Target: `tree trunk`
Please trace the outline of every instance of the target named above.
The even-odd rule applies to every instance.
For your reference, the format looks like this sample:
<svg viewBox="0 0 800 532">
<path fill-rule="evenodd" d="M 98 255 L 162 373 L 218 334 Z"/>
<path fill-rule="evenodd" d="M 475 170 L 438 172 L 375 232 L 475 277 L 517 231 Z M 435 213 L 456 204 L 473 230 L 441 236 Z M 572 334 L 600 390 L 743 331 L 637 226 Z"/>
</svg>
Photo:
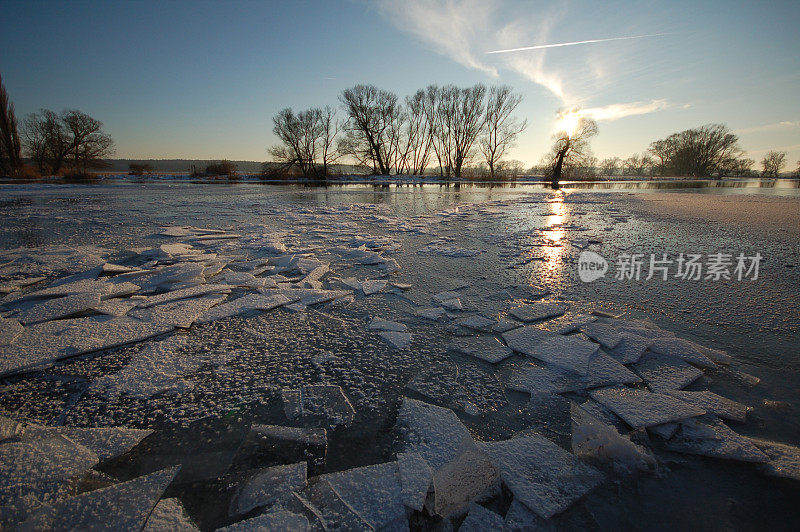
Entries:
<svg viewBox="0 0 800 532">
<path fill-rule="evenodd" d="M 565 149 L 558 153 L 558 159 L 554 167 L 552 176 L 551 180 L 551 184 L 553 188 L 558 188 L 561 177 L 564 158 L 565 158 L 566 153 Z"/>
</svg>

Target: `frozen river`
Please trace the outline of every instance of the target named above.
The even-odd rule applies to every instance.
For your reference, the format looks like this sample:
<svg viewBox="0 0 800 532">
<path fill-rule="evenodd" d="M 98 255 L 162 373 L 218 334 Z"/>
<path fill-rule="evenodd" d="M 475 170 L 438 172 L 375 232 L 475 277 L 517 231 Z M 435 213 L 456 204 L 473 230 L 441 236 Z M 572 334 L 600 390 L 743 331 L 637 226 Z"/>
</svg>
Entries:
<svg viewBox="0 0 800 532">
<path fill-rule="evenodd" d="M 552 191 L 536 186 L 393 186 L 351 185 L 314 188 L 287 185 L 158 183 L 79 185 L 0 185 L 0 273 L 5 335 L 0 343 L 0 415 L 25 423 L 54 427 L 127 427 L 130 444 L 97 464 L 77 491 L 90 493 L 179 464 L 182 468 L 153 498 L 177 498 L 200 529 L 214 529 L 277 507 L 317 525 L 430 528 L 471 519 L 485 527 L 495 518 L 561 528 L 618 529 L 790 529 L 800 516 L 797 449 L 764 442 L 800 445 L 800 228 L 792 222 L 800 211 L 800 195 L 793 182 L 742 181 L 742 186 L 654 189 L 643 186 Z M 434 473 L 424 511 L 400 505 L 405 520 L 379 511 L 350 493 L 373 486 L 390 499 L 386 474 L 362 466 L 391 463 L 408 455 L 421 456 Z M 468 466 L 498 479 L 469 496 L 448 491 L 446 468 L 432 448 L 452 446 L 441 432 L 426 434 L 426 427 L 465 426 L 476 457 Z M 585 458 L 592 470 L 575 473 L 576 435 L 585 424 L 576 408 L 632 446 L 642 453 L 636 466 L 594 448 Z M 302 510 L 281 498 L 251 503 L 254 469 L 299 462 L 308 463 L 301 486 L 271 482 L 312 502 Z M 0 504 L 14 506 L 18 521 L 37 518 L 47 504 L 65 504 L 66 492 L 43 496 L 41 484 L 33 484 L 36 503 L 15 501 L 0 485 Z M 521 487 L 504 457 L 543 451 L 558 472 L 531 470 Z M 617 386 L 669 400 L 651 420 L 618 397 Z M 580 280 L 578 259 L 589 250 L 608 262 L 606 275 L 589 283 Z M 696 280 L 680 271 L 694 254 L 704 269 Z M 287 438 L 261 426 L 302 428 L 301 436 Z M 550 441 L 569 451 L 561 462 L 543 449 Z M 620 339 L 643 341 L 640 354 L 623 349 Z M 438 406 L 433 422 L 417 411 L 424 403 Z M 479 499 L 494 516 L 465 505 Z M 764 213 L 763 223 L 735 213 Z M 39 441 L 19 427 L 22 442 Z M 333 510 L 344 501 L 348 516 Z M 43 289 L 56 284 L 85 288 Z M 10 334 L 12 320 L 25 326 Z M 557 477 L 572 466 L 570 479 Z"/>
</svg>

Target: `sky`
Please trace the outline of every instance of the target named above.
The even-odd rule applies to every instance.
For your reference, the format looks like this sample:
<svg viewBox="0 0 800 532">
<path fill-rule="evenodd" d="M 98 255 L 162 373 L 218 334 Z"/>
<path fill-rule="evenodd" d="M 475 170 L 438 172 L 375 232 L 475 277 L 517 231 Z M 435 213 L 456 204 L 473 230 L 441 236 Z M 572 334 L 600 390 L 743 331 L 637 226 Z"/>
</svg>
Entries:
<svg viewBox="0 0 800 532">
<path fill-rule="evenodd" d="M 116 142 L 118 158 L 160 158 L 268 160 L 267 148 L 275 142 L 271 118 L 283 107 L 337 106 L 340 91 L 359 83 L 370 83 L 404 96 L 433 83 L 465 86 L 477 83 L 510 85 L 524 97 L 516 113 L 529 123 L 509 157 L 536 165 L 550 146 L 559 109 L 579 107 L 598 120 L 599 133 L 591 145 L 600 159 L 643 152 L 651 142 L 678 131 L 708 123 L 726 123 L 740 138 L 740 144 L 757 162 L 770 148 L 787 152 L 787 171 L 800 161 L 800 1 L 614 1 L 410 0 L 393 2 L 386 0 L 159 2 L 51 2 L 2 0 L 0 23 L 0 74 L 20 117 L 40 109 L 77 108 L 102 121 Z M 487 52 L 589 40 L 600 42 L 499 53 Z"/>
</svg>

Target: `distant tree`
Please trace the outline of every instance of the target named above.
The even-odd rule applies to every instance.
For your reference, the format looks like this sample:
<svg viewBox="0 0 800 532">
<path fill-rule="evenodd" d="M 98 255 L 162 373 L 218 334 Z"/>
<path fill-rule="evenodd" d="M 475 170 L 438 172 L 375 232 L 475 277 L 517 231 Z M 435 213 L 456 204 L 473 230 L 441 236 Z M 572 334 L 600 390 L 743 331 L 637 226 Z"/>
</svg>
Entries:
<svg viewBox="0 0 800 532">
<path fill-rule="evenodd" d="M 797 164 L 798 166 L 795 172 L 794 176 L 796 177 L 800 177 L 800 161 L 798 161 Z"/>
<path fill-rule="evenodd" d="M 23 121 L 23 135 L 26 154 L 33 160 L 41 174 L 57 175 L 70 154 L 71 143 L 68 131 L 62 117 L 49 109 L 42 109 L 37 113 L 30 113 Z"/>
<path fill-rule="evenodd" d="M 744 153 L 738 145 L 738 137 L 723 124 L 709 124 L 671 135 L 665 139 L 656 141 L 651 144 L 649 150 L 657 159 L 656 167 L 661 175 L 672 174 L 699 177 L 721 176 L 727 168 L 730 168 Z"/>
<path fill-rule="evenodd" d="M 62 113 L 62 119 L 70 136 L 70 154 L 77 174 L 86 175 L 89 168 L 102 168 L 106 164 L 104 160 L 114 153 L 114 140 L 102 130 L 103 123 L 78 110 L 67 110 Z"/>
<path fill-rule="evenodd" d="M 205 176 L 218 176 L 235 177 L 237 174 L 237 165 L 231 161 L 224 160 L 207 165 L 205 171 Z"/>
<path fill-rule="evenodd" d="M 576 116 L 574 120 L 569 124 L 564 123 L 564 129 L 553 136 L 555 142 L 547 159 L 548 165 L 547 176 L 550 180 L 553 187 L 557 187 L 565 170 L 571 167 L 581 167 L 587 158 L 591 156 L 590 139 L 596 135 L 598 131 L 596 122 L 592 119 L 584 116 Z"/>
<path fill-rule="evenodd" d="M 129 175 L 141 176 L 145 174 L 149 174 L 153 172 L 153 166 L 147 163 L 129 163 Z"/>
<path fill-rule="evenodd" d="M 619 157 L 614 157 L 603 159 L 599 164 L 602 174 L 606 176 L 614 176 L 619 168 L 621 168 L 622 163 Z"/>
<path fill-rule="evenodd" d="M 383 175 L 389 175 L 391 171 L 391 160 L 393 156 L 395 138 L 399 135 L 400 117 L 402 110 L 394 93 L 379 89 L 372 85 L 358 85 L 343 91 L 339 98 L 345 110 L 347 117 L 344 127 L 345 136 L 339 146 L 342 153 L 353 157 L 359 164 L 371 164 L 375 171 Z"/>
<path fill-rule="evenodd" d="M 413 175 L 422 175 L 427 167 L 431 152 L 433 140 L 433 128 L 429 118 L 429 114 L 426 109 L 426 91 L 418 90 L 415 94 L 406 98 L 405 105 L 406 120 L 405 121 L 404 144 L 402 151 L 401 164 L 402 169 Z"/>
<path fill-rule="evenodd" d="M 445 174 L 448 178 L 451 174 L 456 178 L 461 178 L 461 169 L 470 159 L 473 155 L 473 149 L 484 125 L 484 101 L 486 93 L 486 87 L 480 83 L 471 87 L 461 88 L 451 85 L 440 88 L 433 88 L 436 98 L 434 114 L 435 120 L 434 134 L 437 156 Z"/>
<path fill-rule="evenodd" d="M 785 165 L 786 159 L 786 152 L 769 151 L 762 160 L 761 163 L 763 169 L 762 176 L 767 177 L 772 177 L 777 178 Z"/>
<path fill-rule="evenodd" d="M 489 170 L 490 178 L 495 179 L 495 168 L 509 148 L 513 146 L 517 137 L 525 128 L 528 123 L 524 120 L 520 121 L 511 115 L 522 100 L 522 96 L 513 92 L 510 86 L 492 86 L 489 90 L 485 108 L 484 129 L 479 142 L 480 150 L 483 155 Z"/>
<path fill-rule="evenodd" d="M 651 169 L 653 168 L 653 159 L 645 153 L 641 154 L 634 154 L 630 157 L 622 162 L 623 172 L 625 175 L 632 176 L 645 176 L 651 173 Z"/>
<path fill-rule="evenodd" d="M 753 173 L 752 167 L 755 163 L 754 159 L 744 158 L 731 159 L 725 167 L 723 167 L 721 173 L 724 175 L 738 177 L 744 177 L 752 175 Z"/>
<path fill-rule="evenodd" d="M 334 146 L 334 142 L 339 128 L 334 112 L 329 106 L 324 109 L 314 108 L 295 114 L 291 108 L 282 109 L 273 119 L 273 132 L 283 144 L 271 147 L 270 152 L 275 159 L 287 166 L 287 170 L 296 167 L 305 178 L 319 178 L 327 176 L 329 165 L 333 163 L 338 156 Z"/>
<path fill-rule="evenodd" d="M 21 171 L 23 167 L 21 155 L 21 145 L 13 103 L 10 102 L 8 95 L 0 77 L 0 175 L 15 176 Z"/>
</svg>

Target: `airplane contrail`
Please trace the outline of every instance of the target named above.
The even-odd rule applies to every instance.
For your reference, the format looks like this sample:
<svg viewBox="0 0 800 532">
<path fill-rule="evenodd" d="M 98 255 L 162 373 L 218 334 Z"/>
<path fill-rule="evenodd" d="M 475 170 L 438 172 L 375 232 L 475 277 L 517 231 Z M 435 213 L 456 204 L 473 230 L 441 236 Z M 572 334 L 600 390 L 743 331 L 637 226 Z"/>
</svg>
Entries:
<svg viewBox="0 0 800 532">
<path fill-rule="evenodd" d="M 649 37 L 655 37 L 659 36 L 670 35 L 670 33 L 660 33 L 658 34 L 653 34 L 621 37 L 601 39 L 597 39 L 581 41 L 562 43 L 548 44 L 533 46 L 491 51 L 485 53 L 487 54 L 495 54 L 534 50 L 560 47 L 603 42 L 623 40 L 637 39 Z"/>
</svg>

